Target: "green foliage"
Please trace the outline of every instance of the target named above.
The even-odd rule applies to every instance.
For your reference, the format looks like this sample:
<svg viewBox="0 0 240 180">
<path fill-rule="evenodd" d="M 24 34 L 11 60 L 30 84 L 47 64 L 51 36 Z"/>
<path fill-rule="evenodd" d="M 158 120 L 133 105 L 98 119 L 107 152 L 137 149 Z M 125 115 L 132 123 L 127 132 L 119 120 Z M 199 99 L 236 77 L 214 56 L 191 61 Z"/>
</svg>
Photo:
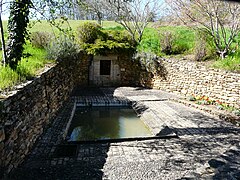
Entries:
<svg viewBox="0 0 240 180">
<path fill-rule="evenodd" d="M 58 62 L 62 61 L 66 59 L 71 60 L 69 59 L 74 59 L 78 54 L 80 49 L 78 45 L 75 42 L 73 37 L 64 34 L 60 34 L 58 38 L 54 39 L 49 45 L 47 48 L 47 59 L 54 60 L 58 61 Z"/>
<path fill-rule="evenodd" d="M 118 25 L 119 26 L 106 27 L 103 28 L 106 30 L 110 30 L 121 31 L 125 29 L 123 27 Z"/>
<path fill-rule="evenodd" d="M 27 42 L 27 43 L 24 47 L 24 52 L 25 54 L 30 52 L 31 54 L 30 56 L 22 58 L 23 59 L 19 62 L 18 63 L 18 67 L 17 65 L 16 70 L 11 69 L 9 66 L 4 67 L 0 65 L 0 91 L 6 89 L 11 89 L 12 87 L 13 86 L 22 81 L 24 81 L 27 79 L 32 79 L 32 77 L 36 75 L 36 71 L 41 68 L 45 66 L 43 65 L 47 63 L 50 62 L 45 59 L 46 53 L 44 49 L 33 48 L 29 42 Z"/>
<path fill-rule="evenodd" d="M 104 35 L 105 33 L 105 38 L 109 40 L 112 40 L 116 42 L 123 43 L 130 43 L 130 44 L 134 45 L 134 43 L 130 35 L 127 31 L 123 30 L 125 31 L 113 30 L 103 30 Z"/>
<path fill-rule="evenodd" d="M 146 28 L 143 35 L 142 41 L 140 43 L 137 48 L 139 52 L 147 52 L 151 53 L 160 54 L 160 42 L 158 33 L 156 29 L 152 28 Z"/>
<path fill-rule="evenodd" d="M 13 70 L 8 66 L 6 67 L 0 66 L 0 91 L 4 89 L 8 88 L 14 85 L 19 82 L 20 78 L 20 77 L 17 73 L 17 72 Z"/>
<path fill-rule="evenodd" d="M 170 26 L 168 27 L 163 27 L 159 28 L 159 32 L 160 34 L 164 32 L 171 32 L 174 37 L 175 40 L 174 40 L 172 48 L 172 54 L 181 54 L 190 53 L 192 50 L 194 46 L 195 42 L 195 36 L 194 31 L 185 27 L 178 26 L 174 27 L 170 27 Z"/>
<path fill-rule="evenodd" d="M 222 69 L 223 69 L 236 72 L 240 73 L 240 51 L 231 54 L 226 57 L 227 58 L 222 59 L 218 58 L 218 60 L 214 62 L 212 66 L 215 68 Z"/>
<path fill-rule="evenodd" d="M 189 29 L 185 27 L 177 27 L 170 26 L 168 27 L 161 27 L 157 29 L 151 28 L 146 28 L 145 32 L 144 32 L 142 41 L 138 47 L 138 51 L 143 52 L 151 52 L 161 56 L 161 55 L 168 54 L 181 54 L 190 53 L 194 47 L 195 41 L 195 36 L 194 31 Z M 171 50 L 167 50 L 167 44 L 171 42 Z M 170 35 L 167 40 L 166 33 Z M 171 35 L 171 40 L 170 38 Z M 162 41 L 162 46 L 161 44 Z"/>
<path fill-rule="evenodd" d="M 24 47 L 23 46 L 25 43 L 25 37 L 28 33 L 27 32 L 27 26 L 29 22 L 29 17 L 28 17 L 30 12 L 29 8 L 33 5 L 32 4 L 31 0 L 20 0 L 18 1 L 13 1 L 10 5 L 10 15 L 8 23 L 9 38 L 8 43 L 7 50 L 6 55 L 7 53 L 7 59 L 6 63 L 13 69 L 16 69 L 17 66 L 19 61 L 20 61 L 23 54 Z"/>
<path fill-rule="evenodd" d="M 116 30 L 109 30 L 103 29 L 97 24 L 90 23 L 86 23 L 78 29 L 78 41 L 80 44 L 81 48 L 85 50 L 88 54 L 94 54 L 92 55 L 100 54 L 104 54 L 108 52 L 113 52 L 118 53 L 126 51 L 134 51 L 135 47 L 135 45 L 131 37 L 128 32 L 121 30 L 120 31 Z"/>
<path fill-rule="evenodd" d="M 86 50 L 88 54 L 94 54 L 92 55 L 100 54 L 104 54 L 111 51 L 112 52 L 119 53 L 123 51 L 125 49 L 132 49 L 132 47 L 128 44 L 130 43 L 123 43 L 117 42 L 113 40 L 106 40 L 106 41 L 99 39 L 97 39 L 94 44 L 83 44 L 82 47 Z"/>
<path fill-rule="evenodd" d="M 46 48 L 49 44 L 50 43 L 52 38 L 52 34 L 47 32 L 43 32 L 37 31 L 38 32 L 34 32 L 31 34 L 31 38 L 30 39 L 33 46 L 39 48 Z"/>
<path fill-rule="evenodd" d="M 186 28 L 177 27 L 175 30 L 176 38 L 176 40 L 173 46 L 173 54 L 180 54 L 187 53 L 191 52 L 194 46 L 195 38 L 194 31 Z"/>
<path fill-rule="evenodd" d="M 22 58 L 22 59 L 18 64 L 16 71 L 21 77 L 21 80 L 27 80 L 31 79 L 36 75 L 36 71 L 44 66 L 47 62 L 46 58 L 45 60 L 46 52 L 44 49 L 38 48 L 33 48 L 30 43 L 27 43 L 27 45 L 25 45 L 25 53 L 30 52 L 31 52 L 31 55 L 27 57 Z"/>
<path fill-rule="evenodd" d="M 100 34 L 101 36 L 101 26 L 99 24 L 88 22 L 87 22 L 82 25 L 80 25 L 77 29 L 77 34 L 78 40 L 82 43 L 94 43 L 97 38 L 98 38 Z"/>
<path fill-rule="evenodd" d="M 203 61 L 212 58 L 216 58 L 215 48 L 212 37 L 203 29 L 199 29 L 195 31 L 196 41 L 195 39 L 194 55 L 194 59 L 197 61 Z"/>
</svg>

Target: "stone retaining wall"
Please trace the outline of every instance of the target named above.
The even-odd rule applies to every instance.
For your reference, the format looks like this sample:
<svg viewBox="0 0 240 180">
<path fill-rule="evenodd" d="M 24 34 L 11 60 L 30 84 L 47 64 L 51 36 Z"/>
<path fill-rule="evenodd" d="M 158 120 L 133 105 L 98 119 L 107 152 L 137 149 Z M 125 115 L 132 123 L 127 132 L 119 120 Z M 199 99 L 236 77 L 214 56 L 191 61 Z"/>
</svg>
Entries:
<svg viewBox="0 0 240 180">
<path fill-rule="evenodd" d="M 69 98 L 73 88 L 79 85 L 85 86 L 88 85 L 90 56 L 88 56 L 82 53 L 78 59 L 74 60 L 64 60 L 27 85 L 20 89 L 11 96 L 2 101 L 0 100 L 0 176 L 7 173 L 8 173 L 19 165 L 30 151 L 38 137 L 42 134 L 45 126 L 48 125 L 66 100 Z M 151 82 L 151 73 L 147 73 L 146 70 L 141 69 L 141 65 L 132 61 L 129 55 L 119 57 L 119 67 L 125 69 L 125 71 L 121 73 L 120 85 L 132 86 L 139 85 L 148 86 Z"/>
<path fill-rule="evenodd" d="M 152 82 L 153 74 L 147 71 L 146 68 L 141 65 L 139 61 L 135 60 L 136 61 L 132 60 L 132 54 L 128 55 L 122 55 L 119 55 L 118 62 L 120 69 L 124 69 L 124 71 L 121 71 L 121 80 L 120 78 L 121 84 L 119 85 L 124 86 L 135 86 L 152 87 Z"/>
<path fill-rule="evenodd" d="M 87 85 L 88 81 L 88 57 L 82 53 L 79 56 L 80 60 L 66 60 L 58 64 L 27 85 L 10 97 L 1 102 L 0 110 L 0 176 L 0 180 L 2 175 L 9 172 L 20 164 L 31 149 L 37 139 L 42 133 L 45 127 L 55 115 L 59 109 L 68 98 L 73 88 L 77 85 Z"/>
<path fill-rule="evenodd" d="M 56 114 L 59 109 L 68 98 L 74 87 L 78 85 L 88 85 L 89 63 L 88 56 L 82 53 L 78 60 L 63 61 L 46 72 L 10 97 L 0 102 L 0 176 L 9 172 L 20 164 L 31 149 L 37 139 L 42 133 L 45 127 Z M 120 68 L 126 68 L 121 75 L 121 85 L 135 85 L 139 84 L 147 86 L 159 89 L 187 96 L 193 94 L 205 95 L 211 98 L 222 101 L 239 108 L 240 106 L 240 74 L 232 73 L 224 71 L 209 69 L 197 63 L 181 60 L 181 61 L 172 59 L 163 61 L 161 67 L 162 71 L 161 76 L 153 77 L 153 82 L 149 81 L 152 78 L 150 73 L 145 72 L 138 63 L 126 60 L 127 58 L 120 58 Z"/>
<path fill-rule="evenodd" d="M 198 95 L 204 95 L 209 97 L 214 100 L 219 100 L 235 107 L 240 108 L 240 74 L 228 72 L 227 71 L 219 70 L 208 68 L 204 66 L 199 63 L 183 60 L 167 59 L 169 60 L 162 60 L 163 69 L 163 76 L 159 77 L 154 77 L 153 82 L 153 88 L 188 96 L 193 94 Z"/>
</svg>

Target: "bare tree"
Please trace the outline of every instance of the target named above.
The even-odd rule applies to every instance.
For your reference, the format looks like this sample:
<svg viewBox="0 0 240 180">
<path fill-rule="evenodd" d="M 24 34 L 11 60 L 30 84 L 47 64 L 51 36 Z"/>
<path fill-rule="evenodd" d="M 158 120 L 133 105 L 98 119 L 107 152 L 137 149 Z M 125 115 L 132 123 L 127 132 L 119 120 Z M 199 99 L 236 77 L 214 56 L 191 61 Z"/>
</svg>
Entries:
<svg viewBox="0 0 240 180">
<path fill-rule="evenodd" d="M 139 43 L 141 41 L 143 33 L 145 29 L 149 22 L 154 20 L 157 15 L 160 8 L 161 3 L 157 0 L 79 0 L 79 6 L 84 7 L 86 11 L 91 12 L 96 15 L 99 24 L 101 25 L 101 21 L 104 19 L 113 20 L 120 24 L 131 34 L 132 38 L 135 43 Z"/>
<path fill-rule="evenodd" d="M 172 8 L 177 14 L 180 19 L 186 24 L 193 23 L 198 26 L 193 26 L 206 32 L 212 37 L 216 50 L 216 51 L 222 59 L 230 52 L 232 44 L 235 38 L 238 34 L 240 30 L 240 4 L 235 2 L 224 1 L 214 0 L 166 0 Z"/>
<path fill-rule="evenodd" d="M 104 6 L 110 14 L 114 15 L 114 20 L 118 23 L 122 25 L 131 35 L 133 40 L 137 43 L 139 43 L 142 39 L 143 33 L 151 18 L 154 11 L 156 15 L 160 8 L 161 3 L 157 0 L 105 0 Z"/>
<path fill-rule="evenodd" d="M 89 12 L 95 15 L 97 18 L 99 24 L 102 25 L 102 21 L 104 14 L 104 10 L 105 12 L 103 4 L 105 2 L 102 0 L 82 0 L 78 2 L 80 7 L 85 10 L 85 11 L 89 13 Z"/>
</svg>

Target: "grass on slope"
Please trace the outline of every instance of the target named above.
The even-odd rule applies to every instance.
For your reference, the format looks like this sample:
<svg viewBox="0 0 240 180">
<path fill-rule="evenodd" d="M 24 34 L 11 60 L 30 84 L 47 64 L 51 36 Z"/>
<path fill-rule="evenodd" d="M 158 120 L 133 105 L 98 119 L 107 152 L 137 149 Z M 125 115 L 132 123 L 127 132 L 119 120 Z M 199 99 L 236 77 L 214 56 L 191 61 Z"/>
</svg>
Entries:
<svg viewBox="0 0 240 180">
<path fill-rule="evenodd" d="M 38 22 L 38 21 L 31 20 L 30 23 L 30 27 L 32 28 L 29 28 L 30 32 L 42 31 L 51 32 L 53 30 L 55 30 L 56 32 L 57 28 L 55 27 L 50 25 L 46 20 L 42 20 Z M 97 23 L 97 21 L 95 20 L 68 20 L 68 24 L 67 22 L 61 23 L 63 21 L 56 20 L 56 23 L 60 23 L 60 26 L 63 28 L 68 28 L 69 26 L 74 30 L 76 30 L 78 26 L 86 22 L 93 22 Z M 119 24 L 113 21 L 103 21 L 102 23 L 103 27 L 108 28 L 119 26 L 120 26 Z M 5 20 L 3 23 L 4 32 L 7 32 L 7 23 L 9 23 Z"/>
<path fill-rule="evenodd" d="M 44 21 L 37 22 L 32 28 L 31 26 L 30 32 L 43 31 L 49 32 L 56 31 L 57 31 L 57 28 L 53 26 L 50 25 L 47 21 L 43 20 Z M 77 28 L 77 27 L 86 22 L 93 22 L 97 23 L 97 21 L 89 20 L 68 20 L 68 24 L 67 22 L 60 23 L 60 27 L 64 29 L 66 29 L 70 27 L 74 32 Z M 104 21 L 103 20 L 102 25 L 105 28 L 109 28 L 118 26 L 120 25 L 113 21 Z M 30 22 L 33 24 L 34 22 L 35 21 Z M 57 21 L 55 22 L 59 22 L 61 21 Z"/>
<path fill-rule="evenodd" d="M 43 49 L 33 48 L 29 42 L 25 47 L 25 53 L 29 53 L 32 54 L 28 57 L 22 58 L 17 67 L 16 71 L 14 71 L 10 68 L 8 67 L 4 67 L 0 65 L 0 91 L 6 89 L 10 89 L 15 85 L 20 82 L 30 79 L 36 75 L 37 70 L 43 67 L 46 63 L 50 62 L 45 59 L 46 53 L 47 52 Z"/>
<path fill-rule="evenodd" d="M 138 50 L 146 52 L 152 52 L 159 55 L 165 55 L 161 53 L 160 38 L 160 34 L 163 32 L 172 32 L 176 37 L 173 48 L 175 48 L 175 52 L 182 50 L 181 53 L 187 54 L 192 53 L 194 48 L 195 42 L 195 32 L 187 27 L 179 26 L 164 26 L 156 29 L 149 27 L 147 27 L 143 35 L 142 41 L 138 47 Z M 25 58 L 20 62 L 16 71 L 11 70 L 9 67 L 4 67 L 0 66 L 0 90 L 2 90 L 11 87 L 16 84 L 27 79 L 29 79 L 34 76 L 39 68 L 43 67 L 47 60 L 45 59 L 46 51 L 42 49 L 33 48 L 29 42 L 28 42 L 25 48 L 25 53 L 29 52 L 32 56 Z M 229 56 L 223 60 L 218 60 L 213 62 L 213 67 L 218 68 L 234 71 L 240 72 L 240 52 Z M 51 32 L 53 31 L 57 32 L 57 28 L 50 26 L 46 21 L 42 21 L 35 24 L 30 30 L 30 32 L 42 31 Z M 70 26 L 74 30 L 76 30 L 78 26 L 87 21 L 77 20 L 71 20 L 67 23 L 60 24 L 62 28 L 67 28 Z M 112 21 L 103 21 L 103 28 L 111 30 L 122 30 L 123 28 L 118 24 Z M 3 21 L 5 36 L 6 32 L 7 21 Z"/>
<path fill-rule="evenodd" d="M 240 73 L 240 52 L 238 52 L 232 55 L 230 55 L 224 59 L 218 59 L 218 60 L 213 62 L 212 67 L 219 69 L 228 70 Z"/>
<path fill-rule="evenodd" d="M 140 51 L 151 52 L 152 52 L 159 55 L 164 55 L 161 51 L 160 34 L 164 32 L 170 32 L 175 36 L 175 40 L 173 46 L 173 52 L 175 52 L 175 54 L 188 53 L 189 53 L 193 50 L 195 42 L 195 35 L 194 31 L 186 27 L 182 27 L 178 26 L 174 27 L 173 26 L 169 27 L 163 26 L 165 27 L 159 27 L 158 29 L 150 28 L 146 28 L 145 32 L 144 32 L 142 40 L 138 48 Z"/>
</svg>

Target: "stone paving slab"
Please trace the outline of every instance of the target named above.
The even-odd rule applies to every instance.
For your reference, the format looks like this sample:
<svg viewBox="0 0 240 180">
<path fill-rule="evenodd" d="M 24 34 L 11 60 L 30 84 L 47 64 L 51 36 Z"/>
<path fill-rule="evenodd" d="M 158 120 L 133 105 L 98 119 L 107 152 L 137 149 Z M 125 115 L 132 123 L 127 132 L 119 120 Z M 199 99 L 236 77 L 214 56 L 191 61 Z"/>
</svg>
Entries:
<svg viewBox="0 0 240 180">
<path fill-rule="evenodd" d="M 157 179 L 215 179 L 227 179 L 233 180 L 240 179 L 240 128 L 234 126 L 217 118 L 198 110 L 190 108 L 178 103 L 170 101 L 173 95 L 162 91 L 139 88 L 125 87 L 120 88 L 102 88 L 95 91 L 89 96 L 83 89 L 80 95 L 75 92 L 78 96 L 73 96 L 79 99 L 84 98 L 90 101 L 94 94 L 98 96 L 102 94 L 101 98 L 117 98 L 128 99 L 134 101 L 136 110 L 140 113 L 146 124 L 150 126 L 155 136 L 166 128 L 172 129 L 180 138 L 164 139 L 111 143 L 83 143 L 75 144 L 75 148 L 74 153 L 66 152 L 61 155 L 56 155 L 56 149 L 61 149 L 62 145 L 69 145 L 63 141 L 63 136 L 67 124 L 70 117 L 74 101 L 68 102 L 44 133 L 38 141 L 33 150 L 19 168 L 12 172 L 7 179 L 114 179 Z"/>
</svg>

